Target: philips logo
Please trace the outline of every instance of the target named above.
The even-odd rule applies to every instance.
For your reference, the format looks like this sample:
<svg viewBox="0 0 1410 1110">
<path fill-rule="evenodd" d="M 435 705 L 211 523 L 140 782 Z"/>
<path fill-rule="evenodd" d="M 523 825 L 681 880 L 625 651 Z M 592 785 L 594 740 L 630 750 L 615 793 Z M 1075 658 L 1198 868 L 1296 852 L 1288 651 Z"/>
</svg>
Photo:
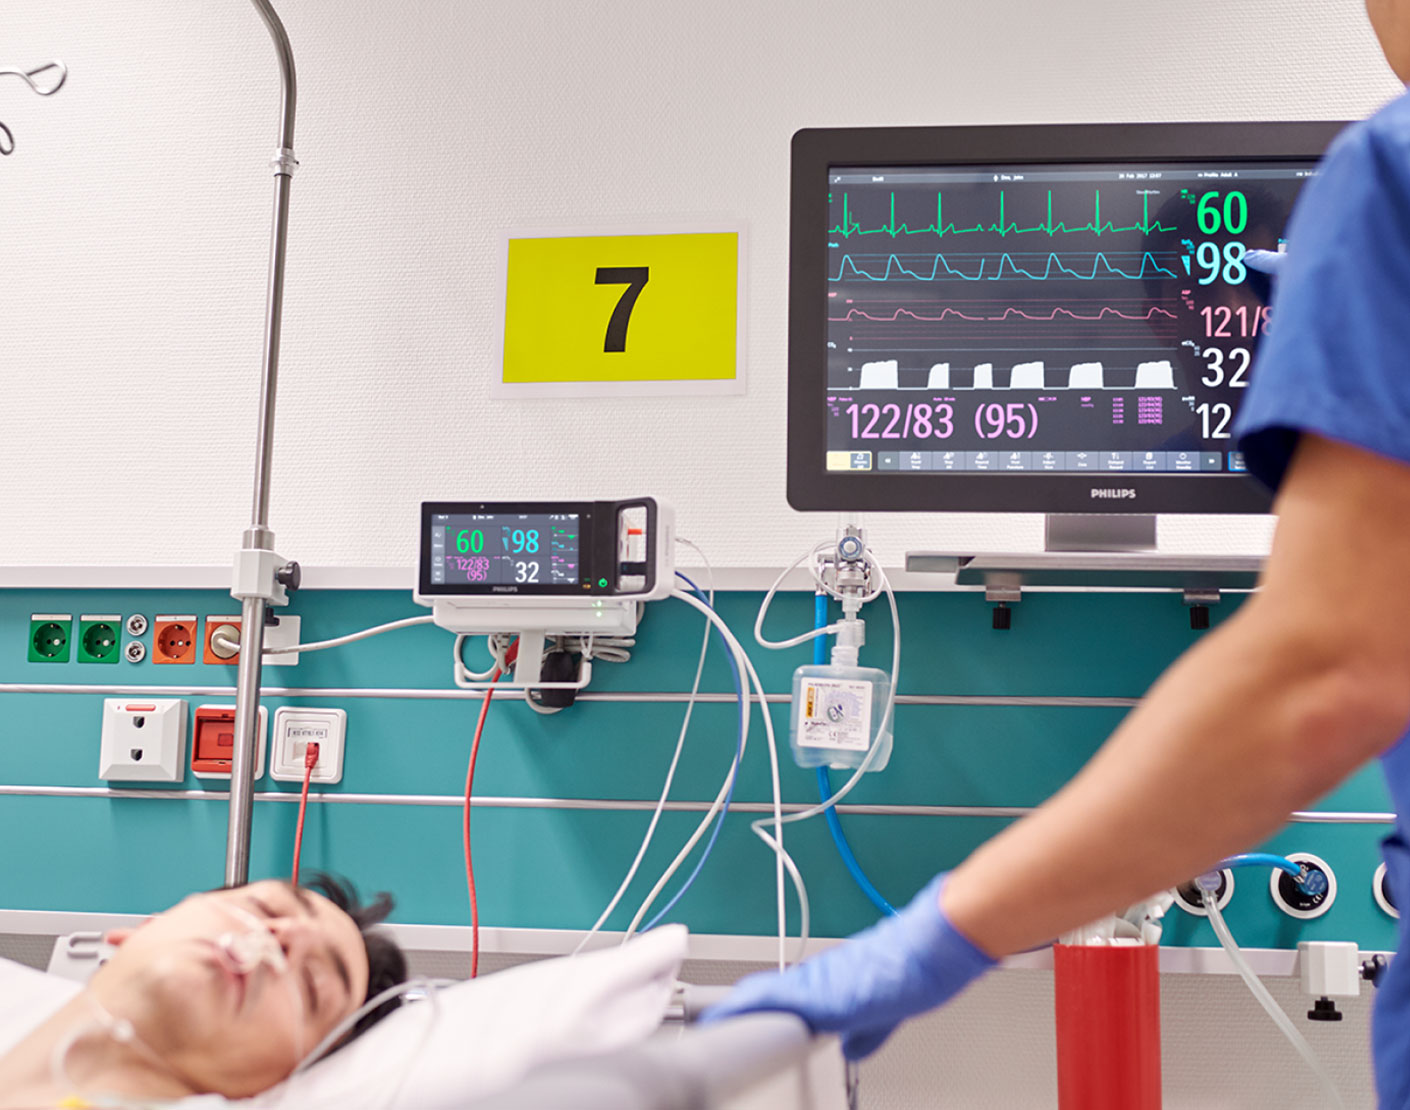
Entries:
<svg viewBox="0 0 1410 1110">
<path fill-rule="evenodd" d="M 1092 488 L 1090 492 L 1092 499 L 1109 499 L 1128 500 L 1137 498 L 1136 490 L 1129 488 Z"/>
</svg>

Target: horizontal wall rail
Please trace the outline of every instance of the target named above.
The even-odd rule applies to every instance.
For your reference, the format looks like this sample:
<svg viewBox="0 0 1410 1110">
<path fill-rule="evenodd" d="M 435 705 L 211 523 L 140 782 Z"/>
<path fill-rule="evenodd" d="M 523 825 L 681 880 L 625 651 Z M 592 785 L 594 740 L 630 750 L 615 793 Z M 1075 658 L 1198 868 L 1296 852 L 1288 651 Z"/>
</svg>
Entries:
<svg viewBox="0 0 1410 1110">
<path fill-rule="evenodd" d="M 137 789 L 32 785 L 0 785 L 0 795 L 83 798 L 136 799 L 167 801 L 227 801 L 228 791 L 176 789 Z M 882 816 L 1017 818 L 1033 812 L 1035 807 L 970 806 L 840 803 L 835 808 L 839 813 Z M 587 811 L 652 811 L 658 804 L 652 800 L 491 796 L 477 796 L 471 800 L 474 808 L 583 810 Z M 465 803 L 462 795 L 377 794 L 342 792 L 319 792 L 309 794 L 308 804 L 336 804 L 459 807 Z M 1314 824 L 1395 824 L 1395 813 L 1336 811 L 1299 811 L 1289 815 L 1290 822 Z M 706 801 L 668 801 L 663 808 L 670 812 L 705 812 L 713 803 Z M 254 800 L 262 802 L 299 803 L 299 792 L 257 792 Z M 732 802 L 732 812 L 768 814 L 774 812 L 771 802 Z M 813 808 L 814 803 L 783 803 L 783 812 L 794 813 Z"/>
<path fill-rule="evenodd" d="M 1140 705 L 1141 698 L 974 695 L 937 695 L 897 694 L 897 705 L 1083 708 L 1128 708 Z M 191 696 L 234 697 L 234 686 L 147 686 L 75 684 L 0 684 L 0 694 L 88 694 L 115 697 L 176 697 Z M 485 692 L 454 689 L 372 688 L 263 687 L 261 697 L 378 698 L 420 700 L 481 700 Z M 577 701 L 655 704 L 684 703 L 692 699 L 687 692 L 579 692 Z M 733 693 L 701 693 L 693 700 L 703 704 L 735 703 L 737 699 Z M 495 690 L 496 699 L 523 698 L 522 690 Z M 789 693 L 767 694 L 769 704 L 786 704 L 792 699 Z M 760 698 L 752 694 L 750 700 L 757 704 Z"/>
</svg>

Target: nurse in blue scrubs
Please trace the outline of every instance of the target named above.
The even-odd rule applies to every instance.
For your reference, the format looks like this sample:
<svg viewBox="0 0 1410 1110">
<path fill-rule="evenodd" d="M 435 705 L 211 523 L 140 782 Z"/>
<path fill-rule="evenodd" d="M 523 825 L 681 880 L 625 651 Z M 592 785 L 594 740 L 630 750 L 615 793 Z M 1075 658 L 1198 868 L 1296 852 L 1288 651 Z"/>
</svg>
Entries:
<svg viewBox="0 0 1410 1110">
<path fill-rule="evenodd" d="M 1168 670 L 1087 767 L 1048 803 L 980 848 L 957 869 L 932 881 L 902 912 L 791 971 L 748 978 L 707 1019 L 766 1008 L 796 1012 L 816 1030 L 839 1032 L 852 1059 L 874 1052 L 901 1020 L 946 1002 L 997 961 L 1176 886 L 1275 833 L 1288 817 L 1379 756 L 1400 818 L 1385 847 L 1391 889 L 1410 897 L 1410 430 L 1410 99 L 1407 94 L 1338 138 L 1295 210 L 1273 300 L 1273 326 L 1261 349 L 1237 429 L 1250 471 L 1276 490 L 1279 527 L 1258 593 Z M 1373 1040 L 1381 1106 L 1410 1108 L 1410 959 L 1393 960 L 1378 994 Z M 1368 0 L 1368 12 L 1387 59 L 1401 79 L 1410 83 L 1410 0 Z"/>
</svg>

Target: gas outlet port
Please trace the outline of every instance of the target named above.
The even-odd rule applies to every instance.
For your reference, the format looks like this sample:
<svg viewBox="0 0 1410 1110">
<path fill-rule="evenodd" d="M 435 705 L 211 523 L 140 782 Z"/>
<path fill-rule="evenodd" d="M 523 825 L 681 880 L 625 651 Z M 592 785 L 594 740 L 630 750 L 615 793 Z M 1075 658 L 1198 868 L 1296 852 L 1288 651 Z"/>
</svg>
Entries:
<svg viewBox="0 0 1410 1110">
<path fill-rule="evenodd" d="M 154 619 L 153 662 L 161 664 L 193 664 L 196 658 L 195 648 L 197 619 L 194 615 L 165 615 Z"/>
<path fill-rule="evenodd" d="M 70 636 L 72 614 L 35 614 L 31 616 L 28 655 L 29 662 L 69 662 L 71 649 Z"/>
<path fill-rule="evenodd" d="M 77 662 L 82 663 L 118 663 L 120 658 L 119 645 L 119 629 L 122 618 L 117 615 L 84 615 L 80 617 L 77 652 Z"/>
<path fill-rule="evenodd" d="M 1208 917 L 1207 911 L 1203 903 L 1202 892 L 1194 879 L 1174 889 L 1173 893 L 1177 904 L 1186 912 L 1199 917 Z M 1215 892 L 1215 905 L 1221 912 L 1225 910 L 1231 901 L 1235 887 L 1235 879 L 1232 869 L 1223 869 L 1218 872 L 1219 884 Z"/>
<path fill-rule="evenodd" d="M 1276 905 L 1285 913 L 1294 918 L 1306 920 L 1322 916 L 1331 908 L 1337 893 L 1336 878 L 1327 862 L 1310 853 L 1291 853 L 1286 857 L 1293 863 L 1306 866 L 1314 886 L 1313 890 L 1303 890 L 1294 877 L 1282 869 L 1274 869 L 1270 881 L 1270 894 Z"/>
<path fill-rule="evenodd" d="M 1389 916 L 1395 919 L 1399 919 L 1400 915 L 1393 892 L 1390 888 L 1387 877 L 1387 864 L 1381 861 L 1373 877 L 1373 895 L 1380 908 Z"/>
</svg>

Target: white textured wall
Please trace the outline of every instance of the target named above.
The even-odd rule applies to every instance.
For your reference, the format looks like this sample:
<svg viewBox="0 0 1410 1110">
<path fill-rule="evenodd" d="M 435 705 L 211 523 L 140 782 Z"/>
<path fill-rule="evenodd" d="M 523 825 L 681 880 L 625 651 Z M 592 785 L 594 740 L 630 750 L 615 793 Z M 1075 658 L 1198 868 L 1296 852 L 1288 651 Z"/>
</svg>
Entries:
<svg viewBox="0 0 1410 1110">
<path fill-rule="evenodd" d="M 681 528 L 724 565 L 763 565 L 789 557 L 831 524 L 792 513 L 783 496 L 788 138 L 799 126 L 1358 116 L 1397 91 L 1356 0 L 982 0 L 905 0 L 876 6 L 836 0 L 723 0 L 716 4 L 281 0 L 301 79 L 296 148 L 304 166 L 294 183 L 272 520 L 281 551 L 308 564 L 395 565 L 412 562 L 414 505 L 422 496 L 622 496 L 650 492 L 679 506 Z M 6 0 L 0 18 L 0 67 L 63 57 L 72 75 L 59 95 L 40 100 L 14 78 L 0 78 L 0 112 L 19 148 L 0 165 L 0 564 L 227 562 L 249 515 L 272 188 L 265 164 L 276 141 L 277 67 L 264 25 L 242 0 Z M 698 216 L 742 217 L 749 224 L 748 395 L 742 398 L 509 402 L 486 398 L 495 351 L 496 239 L 505 227 L 620 225 Z M 888 562 L 907 548 L 964 544 L 988 549 L 1042 544 L 1037 517 L 888 517 L 871 520 L 875 542 Z M 1267 540 L 1265 522 L 1166 526 L 1164 546 L 1257 551 Z"/>
</svg>

